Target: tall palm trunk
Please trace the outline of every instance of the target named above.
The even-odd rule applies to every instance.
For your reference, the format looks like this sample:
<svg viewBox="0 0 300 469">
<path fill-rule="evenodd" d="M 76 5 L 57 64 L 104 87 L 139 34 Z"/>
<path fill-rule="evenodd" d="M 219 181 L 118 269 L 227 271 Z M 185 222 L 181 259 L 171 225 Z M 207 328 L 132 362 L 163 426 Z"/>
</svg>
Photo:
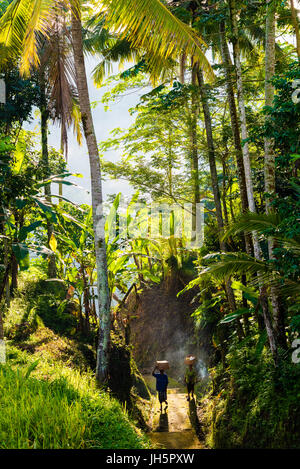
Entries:
<svg viewBox="0 0 300 469">
<path fill-rule="evenodd" d="M 73 13 L 72 18 L 72 36 L 77 84 L 82 123 L 88 150 L 90 164 L 91 184 L 92 205 L 93 211 L 93 223 L 95 242 L 95 248 L 97 272 L 97 282 L 99 309 L 99 337 L 97 349 L 97 359 L 96 372 L 97 380 L 102 383 L 107 379 L 109 356 L 110 330 L 111 325 L 110 304 L 110 297 L 108 283 L 107 264 L 105 240 L 103 205 L 100 162 L 98 149 L 91 110 L 83 50 L 82 29 L 80 13 Z"/>
<path fill-rule="evenodd" d="M 229 3 L 232 28 L 231 40 L 233 48 L 233 54 L 235 67 L 237 87 L 237 93 L 239 112 L 242 141 L 248 138 L 244 98 L 244 93 L 242 77 L 242 71 L 240 57 L 240 50 L 238 28 L 236 14 L 236 4 L 235 0 L 230 0 Z M 256 211 L 253 192 L 253 188 L 251 172 L 251 167 L 248 142 L 246 141 L 242 147 L 244 165 L 246 186 L 248 199 L 249 209 L 250 211 L 255 213 Z"/>
<path fill-rule="evenodd" d="M 193 89 L 191 98 L 192 102 L 191 106 L 190 129 L 191 153 L 191 164 L 192 170 L 191 172 L 193 184 L 193 219 L 192 228 L 195 238 L 196 236 L 196 208 L 198 203 L 200 203 L 199 177 L 198 147 L 197 144 L 197 117 L 198 111 L 197 106 L 197 102 L 194 89 Z M 196 66 L 192 66 L 192 86 L 196 86 L 196 79 L 197 77 Z"/>
<path fill-rule="evenodd" d="M 50 176 L 49 162 L 48 145 L 48 122 L 49 114 L 47 105 L 46 92 L 45 80 L 44 71 L 42 71 L 40 78 L 40 101 L 41 123 L 41 138 L 42 160 L 42 164 L 43 178 L 45 179 Z M 48 268 L 48 278 L 56 278 L 57 274 L 55 257 L 54 253 L 49 257 Z M 53 224 L 47 219 L 47 230 L 48 246 L 49 246 L 51 238 L 54 232 Z M 45 185 L 44 191 L 46 198 L 50 201 L 51 188 L 50 185 Z"/>
<path fill-rule="evenodd" d="M 248 200 L 250 213 L 256 213 L 256 208 L 255 204 L 250 159 L 248 140 L 248 135 L 245 108 L 244 95 L 244 90 L 242 78 L 242 71 L 240 59 L 240 52 L 238 28 L 236 14 L 236 4 L 235 0 L 230 0 L 229 2 L 232 31 L 231 39 L 232 43 L 236 75 L 238 104 L 242 138 L 245 142 L 242 148 Z M 276 350 L 274 334 L 267 301 L 264 298 L 261 302 L 265 326 L 268 334 L 269 343 L 271 350 Z M 254 256 L 257 260 L 261 260 L 261 252 L 257 232 L 252 233 Z M 266 294 L 263 288 L 263 282 L 260 278 L 260 274 L 258 274 L 260 297 L 263 298 Z"/>
<path fill-rule="evenodd" d="M 212 129 L 212 125 L 211 116 L 206 93 L 203 76 L 202 70 L 198 68 L 197 74 L 200 93 L 202 107 L 203 111 L 206 134 L 206 138 L 208 150 L 208 154 L 212 187 L 218 227 L 220 232 L 223 230 L 224 225 L 222 212 L 220 192 L 219 188 L 217 172 L 216 163 L 214 143 Z M 226 246 L 224 242 L 220 239 L 220 246 L 222 250 L 226 251 Z"/>
<path fill-rule="evenodd" d="M 225 25 L 224 21 L 221 21 L 220 26 L 220 39 L 222 59 L 225 71 L 227 97 L 229 105 L 230 117 L 234 143 L 238 178 L 240 191 L 241 203 L 243 212 L 247 211 L 249 207 L 248 202 L 247 190 L 244 164 L 242 147 L 241 142 L 239 125 L 234 92 L 231 71 L 232 66 L 227 42 L 226 40 Z M 246 252 L 251 255 L 252 250 L 250 236 L 245 235 Z"/>
<path fill-rule="evenodd" d="M 243 211 L 247 211 L 248 207 L 248 203 L 246 183 L 242 148 L 240 136 L 240 132 L 237 112 L 236 108 L 234 92 L 231 71 L 232 66 L 225 34 L 225 24 L 223 20 L 220 24 L 220 33 L 221 47 L 222 59 L 225 71 L 226 83 L 226 88 L 230 114 L 231 124 L 234 142 L 238 175 L 240 190 L 241 202 Z"/>
<path fill-rule="evenodd" d="M 186 57 L 185 53 L 183 53 L 180 58 L 180 77 L 179 75 L 180 81 L 183 85 L 185 81 L 185 77 L 186 61 Z"/>
<path fill-rule="evenodd" d="M 227 248 L 225 243 L 222 239 L 221 236 L 224 226 L 219 187 L 218 182 L 216 162 L 214 142 L 213 137 L 211 116 L 206 93 L 202 70 L 198 67 L 197 72 L 198 82 L 202 107 L 203 111 L 206 134 L 211 179 L 218 226 L 219 232 L 219 239 L 220 247 L 223 252 L 226 252 Z M 235 298 L 230 279 L 227 279 L 225 283 L 225 287 L 229 305 L 232 312 L 236 311 L 236 305 Z M 239 319 L 237 319 L 237 328 L 240 339 L 244 336 L 242 326 Z"/>
<path fill-rule="evenodd" d="M 266 21 L 265 56 L 265 106 L 272 106 L 274 97 L 274 86 L 270 81 L 275 72 L 275 34 L 276 20 L 275 22 L 276 6 L 274 0 L 267 0 Z M 275 154 L 272 140 L 266 136 L 264 140 L 265 157 L 264 168 L 265 190 L 267 196 L 265 201 L 267 214 L 272 213 L 272 196 L 276 192 L 275 179 Z M 283 313 L 279 299 L 278 289 L 271 285 L 271 299 L 275 332 L 278 345 L 284 348 L 286 347 L 286 340 L 284 324 L 284 318 Z M 268 245 L 269 255 L 270 259 L 274 259 L 274 240 L 269 237 Z"/>
<path fill-rule="evenodd" d="M 266 30 L 265 49 L 265 106 L 272 106 L 274 95 L 274 86 L 270 81 L 275 72 L 275 4 L 273 0 L 267 0 Z M 275 155 L 271 138 L 265 137 L 264 142 L 265 154 L 264 169 L 265 191 L 268 195 L 266 198 L 266 213 L 270 213 L 272 210 L 270 197 L 275 191 Z"/>
<path fill-rule="evenodd" d="M 291 12 L 293 26 L 295 30 L 296 42 L 296 48 L 299 61 L 300 59 L 300 36 L 299 21 L 297 15 L 296 10 L 294 6 L 294 0 L 290 0 Z"/>
</svg>

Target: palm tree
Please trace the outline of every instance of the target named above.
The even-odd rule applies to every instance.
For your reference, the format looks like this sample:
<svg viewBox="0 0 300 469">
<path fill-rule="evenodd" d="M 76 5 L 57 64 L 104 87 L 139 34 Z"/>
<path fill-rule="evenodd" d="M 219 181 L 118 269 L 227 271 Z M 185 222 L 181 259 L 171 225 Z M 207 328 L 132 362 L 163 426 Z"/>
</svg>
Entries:
<svg viewBox="0 0 300 469">
<path fill-rule="evenodd" d="M 267 0 L 266 23 L 265 57 L 265 106 L 272 106 L 274 95 L 274 85 L 270 82 L 275 72 L 275 16 L 276 8 L 274 0 Z M 270 196 L 275 192 L 275 155 L 273 149 L 271 140 L 266 137 L 265 140 L 265 192 L 269 195 L 266 199 L 266 214 L 272 212 Z"/>
<path fill-rule="evenodd" d="M 297 10 L 295 8 L 294 4 L 294 0 L 290 0 L 291 12 L 293 26 L 295 31 L 296 41 L 296 47 L 298 59 L 300 60 L 300 26 L 297 14 Z"/>
<path fill-rule="evenodd" d="M 46 84 L 45 69 L 43 68 L 39 72 L 40 103 L 41 127 L 41 159 L 43 174 L 43 178 L 46 180 L 51 176 L 50 171 L 49 163 L 48 142 L 48 127 L 49 111 L 47 101 Z M 48 278 L 56 278 L 57 274 L 55 254 L 54 253 L 49 257 L 48 266 Z M 48 247 L 50 247 L 51 239 L 54 234 L 54 230 L 53 225 L 50 220 L 47 220 L 47 227 Z M 44 187 L 46 199 L 50 202 L 51 200 L 51 189 L 49 184 Z"/>
<path fill-rule="evenodd" d="M 266 17 L 265 59 L 265 107 L 271 107 L 273 103 L 274 95 L 275 90 L 271 80 L 275 72 L 275 35 L 276 21 L 275 17 L 276 11 L 276 3 L 272 0 L 267 0 Z M 271 138 L 265 137 L 264 142 L 265 155 L 264 168 L 264 172 L 266 199 L 266 214 L 272 214 L 272 197 L 276 191 L 275 182 L 275 155 Z M 271 299 L 274 322 L 276 338 L 281 346 L 286 347 L 286 342 L 284 328 L 284 324 L 283 313 L 280 306 L 279 297 L 279 292 L 274 284 L 271 288 Z M 268 243 L 269 255 L 270 259 L 274 259 L 274 241 L 270 236 Z"/>
<path fill-rule="evenodd" d="M 214 75 L 200 46 L 203 42 L 192 30 L 171 14 L 167 7 L 158 0 L 136 0 L 133 9 L 131 0 L 103 0 L 101 14 L 105 11 L 107 22 L 115 31 L 120 32 L 134 45 L 147 50 L 153 78 L 158 77 L 167 58 L 176 59 L 183 51 L 195 57 L 210 76 Z M 108 286 L 106 251 L 104 232 L 103 207 L 100 161 L 90 104 L 83 50 L 81 15 L 80 6 L 78 0 L 64 0 L 64 5 L 71 10 L 72 20 L 72 35 L 79 102 L 82 122 L 90 160 L 91 178 L 91 189 L 93 212 L 93 220 L 97 266 L 100 331 L 97 352 L 97 369 L 96 374 L 99 382 L 103 382 L 107 379 L 110 332 L 110 298 Z M 17 55 L 21 52 L 22 56 L 20 67 L 22 72 L 28 74 L 32 67 L 37 67 L 40 62 L 37 51 L 38 42 L 42 36 L 49 36 L 49 27 L 61 3 L 59 0 L 41 0 L 37 1 L 23 0 L 13 0 L 0 22 L 1 29 L 0 40 L 4 46 Z"/>
<path fill-rule="evenodd" d="M 234 93 L 231 70 L 232 66 L 229 50 L 226 38 L 226 34 L 225 21 L 220 21 L 220 39 L 222 60 L 226 78 L 226 85 L 227 95 L 230 113 L 231 124 L 235 148 L 236 160 L 239 184 L 242 209 L 245 212 L 249 209 L 248 200 L 244 165 L 243 154 L 241 142 L 239 125 Z M 251 252 L 251 248 L 249 244 L 249 241 L 246 237 L 246 242 L 247 252 Z"/>
<path fill-rule="evenodd" d="M 231 38 L 236 75 L 237 91 L 241 133 L 242 138 L 245 142 L 242 148 L 247 192 L 249 208 L 250 212 L 256 213 L 256 208 L 254 198 L 249 147 L 247 140 L 248 136 L 246 117 L 244 95 L 244 89 L 242 77 L 242 70 L 240 58 L 240 43 L 237 19 L 236 4 L 236 0 L 229 0 L 229 5 L 232 33 Z M 273 349 L 274 338 L 267 301 L 261 301 L 264 319 Z M 261 260 L 261 252 L 257 233 L 253 230 L 252 236 L 254 256 L 257 260 Z M 265 293 L 260 272 L 258 272 L 259 287 L 261 298 Z"/>
</svg>

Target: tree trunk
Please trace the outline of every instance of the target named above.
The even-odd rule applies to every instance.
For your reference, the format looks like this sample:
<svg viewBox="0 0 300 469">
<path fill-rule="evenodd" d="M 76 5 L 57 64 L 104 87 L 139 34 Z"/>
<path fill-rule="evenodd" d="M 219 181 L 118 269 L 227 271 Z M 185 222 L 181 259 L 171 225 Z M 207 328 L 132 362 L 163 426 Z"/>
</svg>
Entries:
<svg viewBox="0 0 300 469">
<path fill-rule="evenodd" d="M 240 59 L 240 51 L 238 29 L 236 14 L 236 4 L 235 0 L 230 0 L 229 4 L 232 29 L 232 40 L 233 52 L 236 74 L 238 103 L 241 126 L 241 130 L 242 140 L 246 141 L 248 139 L 248 135 L 246 118 L 244 96 L 244 90 L 242 78 L 242 71 Z M 254 197 L 249 148 L 248 142 L 245 142 L 242 148 L 247 192 L 250 213 L 256 213 L 256 209 Z M 257 232 L 252 232 L 254 256 L 257 260 L 261 260 L 261 252 Z M 275 342 L 273 329 L 270 323 L 270 326 L 266 328 L 268 332 L 270 347 L 272 349 L 274 345 L 270 346 Z M 263 314 L 264 318 L 269 318 L 268 303 L 267 301 L 262 301 L 261 305 L 263 309 Z M 263 297 L 263 281 L 259 279 L 262 275 L 258 274 L 259 286 L 260 295 Z"/>
<path fill-rule="evenodd" d="M 9 250 L 8 239 L 6 238 L 4 238 L 4 263 L 5 269 L 8 264 L 9 260 L 8 261 L 9 254 Z M 7 308 L 9 308 L 10 304 L 10 297 L 9 278 L 9 274 L 6 281 L 5 290 L 5 300 Z M 3 227 L 3 233 L 5 236 L 5 232 Z"/>
<path fill-rule="evenodd" d="M 49 114 L 47 106 L 46 92 L 45 83 L 45 73 L 46 72 L 42 71 L 40 79 L 40 101 L 41 123 L 41 137 L 42 159 L 42 164 L 43 178 L 45 179 L 49 177 L 51 173 L 49 166 L 48 141 L 48 122 Z M 54 253 L 49 256 L 48 265 L 48 278 L 56 278 L 57 275 L 55 255 Z M 47 219 L 47 230 L 48 246 L 50 249 L 50 241 L 52 236 L 54 232 L 53 224 Z M 51 201 L 51 185 L 45 185 L 44 192 L 45 190 L 45 195 L 48 201 Z"/>
<path fill-rule="evenodd" d="M 196 232 L 197 228 L 196 223 L 196 207 L 198 203 L 200 203 L 199 177 L 198 151 L 197 140 L 197 113 L 198 113 L 196 96 L 193 88 L 192 93 L 192 98 L 190 126 L 191 153 L 191 166 L 192 170 L 191 172 L 193 184 L 193 217 L 192 230 L 194 234 L 192 239 L 196 239 Z M 197 73 L 197 69 L 195 65 L 192 68 L 192 87 L 196 86 Z"/>
<path fill-rule="evenodd" d="M 15 252 L 12 252 L 11 265 L 11 279 L 10 292 L 10 296 L 13 297 L 14 295 L 15 290 L 17 290 L 18 286 L 18 264 L 17 259 L 14 253 Z"/>
<path fill-rule="evenodd" d="M 202 106 L 203 110 L 206 133 L 210 171 L 212 186 L 218 226 L 220 233 L 222 230 L 224 225 L 223 220 L 221 204 L 221 200 L 218 182 L 215 153 L 214 143 L 213 138 L 211 117 L 205 88 L 202 70 L 198 68 L 197 74 L 200 93 L 201 101 Z M 220 244 L 221 250 L 226 250 L 225 242 L 220 240 Z"/>
<path fill-rule="evenodd" d="M 186 61 L 186 57 L 185 53 L 183 53 L 180 58 L 180 81 L 183 85 L 185 81 L 185 77 Z"/>
<path fill-rule="evenodd" d="M 245 172 L 239 125 L 232 80 L 231 70 L 232 66 L 228 47 L 226 39 L 225 26 L 224 20 L 220 24 L 220 38 L 222 59 L 225 71 L 227 96 L 229 105 L 231 124 L 235 149 L 235 153 L 238 177 L 240 192 L 242 211 L 245 212 L 249 209 L 248 202 L 247 189 L 245 176 Z M 250 236 L 245 235 L 246 252 L 251 255 L 252 252 Z"/>
<path fill-rule="evenodd" d="M 274 0 L 267 0 L 266 23 L 265 56 L 265 106 L 272 107 L 274 96 L 274 86 L 270 81 L 275 72 L 275 30 L 276 24 L 275 20 L 276 6 Z M 266 136 L 264 140 L 265 153 L 264 176 L 265 180 L 266 204 L 266 214 L 272 213 L 272 196 L 276 192 L 275 179 L 275 154 L 272 140 Z M 271 285 L 271 300 L 273 315 L 275 335 L 278 343 L 281 347 L 286 348 L 286 341 L 283 312 L 281 306 L 277 287 Z M 269 258 L 274 260 L 274 240 L 270 237 L 268 242 Z"/>
<path fill-rule="evenodd" d="M 267 0 L 266 32 L 265 51 L 265 106 L 272 106 L 274 95 L 274 87 L 270 80 L 273 76 L 275 72 L 275 4 L 273 0 Z M 270 138 L 265 137 L 264 141 L 265 153 L 264 175 L 265 181 L 265 192 L 267 193 L 266 202 L 266 213 L 270 213 L 272 211 L 270 202 L 271 202 L 270 196 L 275 192 L 275 156 L 273 148 L 273 144 Z"/>
<path fill-rule="evenodd" d="M 206 134 L 210 171 L 212 186 L 218 226 L 220 247 L 221 251 L 226 252 L 227 250 L 225 242 L 221 238 L 224 225 L 222 212 L 220 192 L 218 182 L 216 162 L 214 143 L 213 137 L 211 116 L 206 93 L 202 70 L 198 67 L 197 74 L 198 82 L 200 93 L 202 107 L 203 111 Z M 225 283 L 225 289 L 230 309 L 233 313 L 236 309 L 234 293 L 231 287 L 231 282 L 228 278 Z M 243 333 L 241 324 L 239 318 L 237 321 L 237 328 L 240 339 L 244 335 Z"/>
<path fill-rule="evenodd" d="M 64 137 L 63 138 L 64 133 L 63 126 L 61 126 L 61 137 L 60 150 L 63 156 L 64 156 L 65 152 L 65 148 Z M 62 197 L 63 195 L 63 184 L 61 183 L 59 183 L 59 196 Z M 62 202 L 62 199 L 59 199 L 59 204 L 63 203 Z"/>
<path fill-rule="evenodd" d="M 79 102 L 83 127 L 89 155 L 91 179 L 91 190 L 93 214 L 93 225 L 95 241 L 95 247 L 97 274 L 98 303 L 99 311 L 99 337 L 97 349 L 97 356 L 96 375 L 98 382 L 102 383 L 107 380 L 109 357 L 110 331 L 111 324 L 110 303 L 110 296 L 108 284 L 107 262 L 105 240 L 105 223 L 103 211 L 103 204 L 100 162 L 96 137 L 94 128 L 89 96 L 86 73 L 83 50 L 82 29 L 80 14 L 74 12 L 72 16 L 72 36 L 76 74 Z"/>
<path fill-rule="evenodd" d="M 236 74 L 237 88 L 237 93 L 241 131 L 242 140 L 246 140 L 248 137 L 245 108 L 244 99 L 244 92 L 242 78 L 242 71 L 240 59 L 240 50 L 238 32 L 238 28 L 236 16 L 236 9 L 235 0 L 230 0 L 229 4 L 232 27 L 232 31 L 231 40 L 233 48 L 233 54 Z M 244 166 L 246 187 L 249 207 L 251 212 L 256 212 L 255 204 L 254 200 L 252 179 L 251 172 L 251 167 L 248 142 L 244 142 L 242 149 Z"/>
<path fill-rule="evenodd" d="M 83 265 L 82 264 L 80 269 L 82 277 L 84 289 L 83 287 L 83 300 L 84 308 L 85 312 L 84 331 L 87 335 L 90 331 L 90 317 L 91 313 L 90 300 L 90 294 L 89 287 L 87 279 L 87 275 L 85 270 L 85 266 Z"/>
<path fill-rule="evenodd" d="M 222 194 L 221 198 L 222 202 L 224 217 L 224 225 L 228 225 L 229 221 L 228 214 L 227 203 L 226 199 L 228 188 L 228 184 L 226 184 L 226 178 L 228 178 L 226 160 L 227 162 L 229 152 L 227 143 L 225 140 L 225 153 L 221 155 L 222 172 L 223 176 L 222 185 Z"/>
<path fill-rule="evenodd" d="M 7 263 L 4 275 L 0 289 L 0 304 L 4 293 L 5 289 L 9 276 L 9 272 L 11 268 L 11 261 Z M 4 338 L 3 316 L 3 311 L 0 307 L 0 340 L 3 340 Z"/>
<path fill-rule="evenodd" d="M 290 0 L 291 12 L 293 26 L 295 30 L 296 42 L 296 47 L 298 59 L 300 60 L 300 34 L 299 21 L 297 15 L 297 13 L 294 6 L 294 0 Z"/>
</svg>

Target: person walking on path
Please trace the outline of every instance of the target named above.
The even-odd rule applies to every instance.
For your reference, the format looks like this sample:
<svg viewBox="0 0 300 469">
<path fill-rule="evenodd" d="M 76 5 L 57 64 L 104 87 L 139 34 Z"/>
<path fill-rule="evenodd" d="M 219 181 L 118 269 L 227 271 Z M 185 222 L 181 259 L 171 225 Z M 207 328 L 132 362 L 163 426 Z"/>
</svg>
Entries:
<svg viewBox="0 0 300 469">
<path fill-rule="evenodd" d="M 195 370 L 194 369 L 192 364 L 190 364 L 186 370 L 185 375 L 185 383 L 187 387 L 187 392 L 188 394 L 187 401 L 190 401 L 190 393 L 193 400 L 194 398 L 194 387 L 197 380 L 197 375 Z"/>
<path fill-rule="evenodd" d="M 168 406 L 167 397 L 168 377 L 166 373 L 165 373 L 163 369 L 159 369 L 156 364 L 153 370 L 152 375 L 152 376 L 156 378 L 156 389 L 158 393 L 158 397 L 160 404 L 160 409 L 162 413 L 162 405 L 164 401 L 166 405 L 165 410 L 166 410 Z M 157 370 L 160 372 L 155 372 Z"/>
</svg>

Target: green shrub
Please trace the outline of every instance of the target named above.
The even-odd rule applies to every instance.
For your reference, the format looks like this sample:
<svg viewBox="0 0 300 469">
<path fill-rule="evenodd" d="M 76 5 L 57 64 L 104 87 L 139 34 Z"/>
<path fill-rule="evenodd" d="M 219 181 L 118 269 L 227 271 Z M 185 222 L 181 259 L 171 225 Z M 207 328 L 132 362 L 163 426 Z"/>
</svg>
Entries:
<svg viewBox="0 0 300 469">
<path fill-rule="evenodd" d="M 206 420 L 211 422 L 208 440 L 211 447 L 216 448 L 300 448 L 300 365 L 292 363 L 290 354 L 282 353 L 279 367 L 275 368 L 269 353 L 266 349 L 258 357 L 255 338 L 251 338 L 243 344 L 234 343 L 231 347 L 227 359 L 228 366 L 225 371 L 221 366 L 214 368 L 213 375 L 214 388 L 209 395 L 205 396 L 207 409 Z"/>
</svg>

